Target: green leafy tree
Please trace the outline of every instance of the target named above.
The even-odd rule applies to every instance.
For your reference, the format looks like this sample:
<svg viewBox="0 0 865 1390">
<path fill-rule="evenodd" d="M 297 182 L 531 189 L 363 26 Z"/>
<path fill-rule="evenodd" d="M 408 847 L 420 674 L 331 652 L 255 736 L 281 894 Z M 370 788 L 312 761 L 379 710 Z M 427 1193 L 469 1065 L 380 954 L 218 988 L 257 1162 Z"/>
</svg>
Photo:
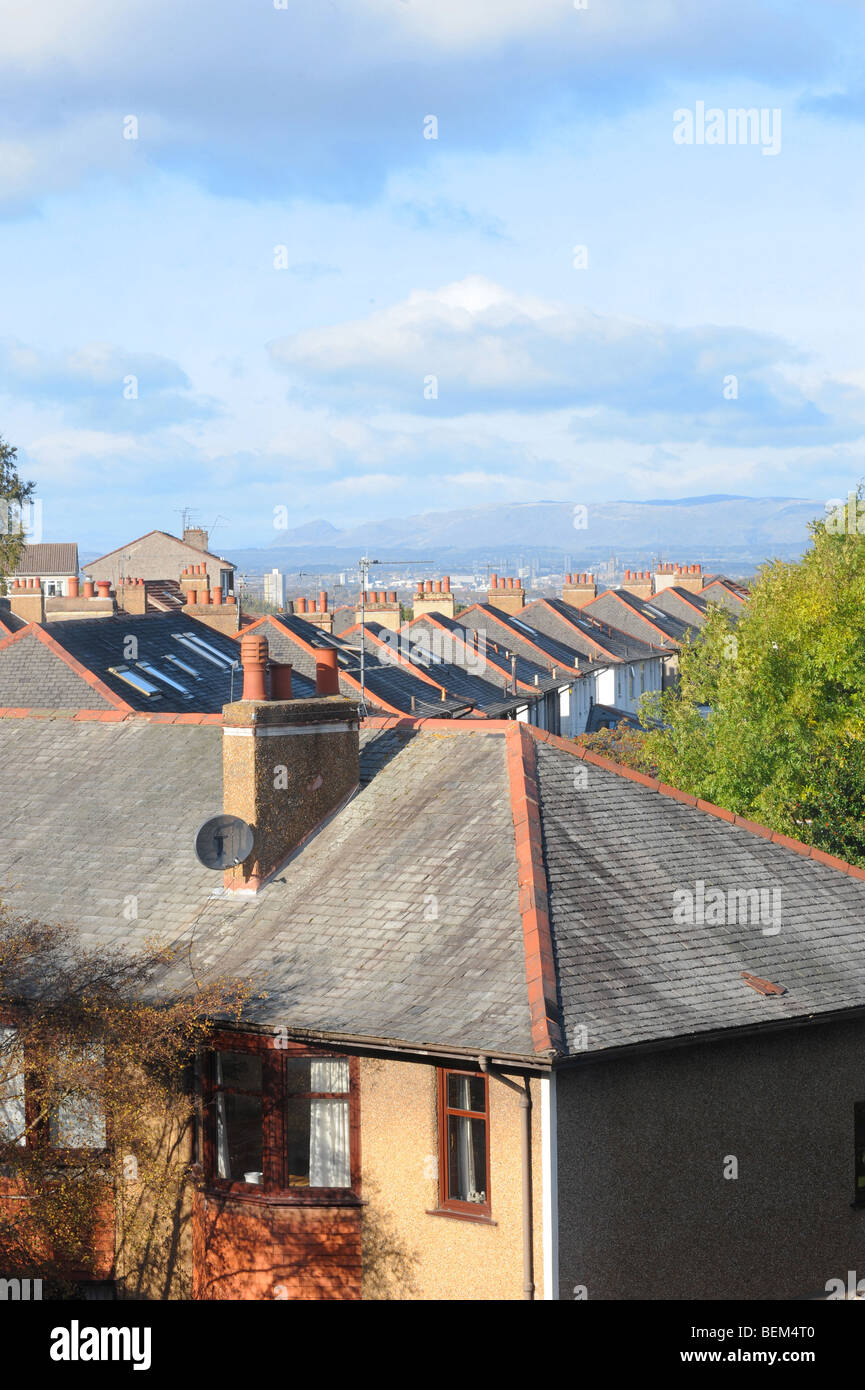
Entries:
<svg viewBox="0 0 865 1390">
<path fill-rule="evenodd" d="M 19 475 L 16 462 L 17 450 L 0 436 L 0 592 L 5 592 L 5 578 L 16 569 L 26 542 L 23 526 L 22 506 L 32 497 L 35 487 L 34 482 L 24 482 Z"/>
<path fill-rule="evenodd" d="M 660 719 L 665 727 L 648 730 L 644 750 L 664 781 L 858 864 L 865 864 L 865 537 L 854 518 L 851 525 L 831 517 L 811 524 L 812 545 L 799 563 L 775 561 L 762 568 L 738 624 L 723 610 L 715 608 L 699 636 L 681 651 L 679 687 L 645 700 L 642 713 Z M 855 510 L 858 516 L 863 493 L 860 487 Z"/>
</svg>

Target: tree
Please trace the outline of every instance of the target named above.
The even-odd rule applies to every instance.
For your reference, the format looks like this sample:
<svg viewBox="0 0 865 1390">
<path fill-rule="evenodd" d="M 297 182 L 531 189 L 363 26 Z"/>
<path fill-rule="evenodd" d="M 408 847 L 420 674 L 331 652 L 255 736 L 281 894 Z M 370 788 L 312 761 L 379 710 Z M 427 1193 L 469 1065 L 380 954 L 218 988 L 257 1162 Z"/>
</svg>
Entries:
<svg viewBox="0 0 865 1390">
<path fill-rule="evenodd" d="M 646 731 L 621 722 L 613 728 L 603 728 L 592 734 L 584 733 L 576 740 L 580 746 L 629 768 L 655 776 L 656 771 L 647 758 L 645 747 Z"/>
<path fill-rule="evenodd" d="M 662 780 L 855 863 L 865 864 L 865 541 L 856 524 L 840 526 L 835 515 L 811 525 L 812 545 L 799 563 L 773 561 L 762 568 L 737 624 L 724 610 L 714 609 L 697 639 L 681 651 L 679 688 L 648 698 L 641 710 L 664 724 L 646 734 L 645 751 Z"/>
<path fill-rule="evenodd" d="M 68 1297 L 81 1277 L 113 1277 L 129 1296 L 170 1297 L 187 1293 L 180 1255 L 189 1230 L 190 1137 L 195 1113 L 190 1066 L 216 1015 L 239 1019 L 249 987 L 234 980 L 194 987 L 186 996 L 160 1000 L 159 975 L 172 960 L 172 952 L 154 945 L 136 954 L 115 950 L 95 954 L 82 948 L 74 931 L 14 916 L 0 907 L 0 1175 L 0 1267 L 6 1277 L 43 1278 L 47 1296 Z"/>
<path fill-rule="evenodd" d="M 0 591 L 5 591 L 5 577 L 15 570 L 20 560 L 26 541 L 23 523 L 23 506 L 32 496 L 36 486 L 33 482 L 23 482 L 19 475 L 16 462 L 17 449 L 10 445 L 0 435 Z"/>
</svg>

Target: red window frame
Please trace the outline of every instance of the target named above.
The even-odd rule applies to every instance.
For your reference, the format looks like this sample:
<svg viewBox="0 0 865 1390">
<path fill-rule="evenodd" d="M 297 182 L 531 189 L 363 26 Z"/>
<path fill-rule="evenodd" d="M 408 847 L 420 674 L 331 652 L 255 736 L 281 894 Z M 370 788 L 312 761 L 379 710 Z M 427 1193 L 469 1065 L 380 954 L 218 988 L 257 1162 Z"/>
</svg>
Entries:
<svg viewBox="0 0 865 1390">
<path fill-rule="evenodd" d="M 439 1192 L 439 1210 L 459 1215 L 477 1218 L 491 1216 L 489 1080 L 484 1073 L 453 1068 L 439 1068 L 438 1073 Z M 448 1131 L 448 1119 L 452 1116 L 483 1120 L 485 1127 L 485 1190 L 486 1200 L 482 1203 L 467 1202 L 449 1196 Z M 484 1090 L 484 1111 L 468 1111 L 448 1105 L 448 1078 L 452 1076 L 470 1076 L 473 1080 L 482 1082 Z"/>
<path fill-rule="evenodd" d="M 359 1087 L 359 1067 L 357 1058 L 344 1053 L 292 1043 L 276 1045 L 272 1035 L 263 1038 L 221 1032 L 213 1036 L 204 1054 L 202 1068 L 204 1112 L 202 1153 L 206 1188 L 211 1192 L 263 1203 L 307 1205 L 357 1205 L 361 1195 Z M 349 1061 L 349 1133 L 351 1186 L 346 1188 L 305 1188 L 288 1186 L 285 1134 L 285 1103 L 289 1096 L 305 1099 L 345 1098 L 345 1093 L 306 1092 L 287 1091 L 285 1061 L 299 1058 Z M 216 1052 L 241 1052 L 260 1056 L 262 1064 L 262 1184 L 252 1184 L 217 1177 L 216 1114 L 216 1097 L 219 1090 L 215 1080 Z"/>
</svg>

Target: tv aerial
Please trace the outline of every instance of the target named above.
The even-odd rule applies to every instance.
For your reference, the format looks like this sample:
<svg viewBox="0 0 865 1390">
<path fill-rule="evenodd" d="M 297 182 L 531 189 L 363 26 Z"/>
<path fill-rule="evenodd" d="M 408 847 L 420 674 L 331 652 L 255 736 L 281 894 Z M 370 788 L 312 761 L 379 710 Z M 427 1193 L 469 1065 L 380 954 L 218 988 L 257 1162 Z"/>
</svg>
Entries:
<svg viewBox="0 0 865 1390">
<path fill-rule="evenodd" d="M 195 853 L 200 863 L 211 870 L 223 870 L 234 867 L 243 862 L 252 851 L 254 840 L 253 828 L 242 819 L 232 815 L 222 814 L 206 820 L 195 836 Z"/>
</svg>

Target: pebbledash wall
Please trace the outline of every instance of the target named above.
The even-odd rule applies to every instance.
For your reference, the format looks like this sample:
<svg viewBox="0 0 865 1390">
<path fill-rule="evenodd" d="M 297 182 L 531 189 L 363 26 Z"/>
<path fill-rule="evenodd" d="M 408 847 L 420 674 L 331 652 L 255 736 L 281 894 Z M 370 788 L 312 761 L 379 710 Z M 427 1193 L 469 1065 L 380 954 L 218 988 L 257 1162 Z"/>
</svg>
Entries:
<svg viewBox="0 0 865 1390">
<path fill-rule="evenodd" d="M 493 1225 L 429 1213 L 438 1207 L 438 1145 L 436 1067 L 366 1058 L 361 1064 L 361 1142 L 364 1207 L 363 1297 L 367 1299 L 474 1300 L 523 1298 L 520 1096 L 491 1076 L 489 1083 L 490 1127 L 490 1196 Z M 535 1299 L 543 1298 L 541 1107 L 541 1082 L 532 1080 L 532 1150 Z"/>
<path fill-rule="evenodd" d="M 557 1073 L 558 1174 L 560 1299 L 785 1299 L 825 1295 L 827 1280 L 865 1274 L 865 1208 L 854 1208 L 854 1103 L 865 1101 L 865 1022 L 820 1023 L 782 1032 L 588 1063 Z M 730 1158 L 738 1163 L 738 1178 L 723 1177 Z"/>
</svg>

